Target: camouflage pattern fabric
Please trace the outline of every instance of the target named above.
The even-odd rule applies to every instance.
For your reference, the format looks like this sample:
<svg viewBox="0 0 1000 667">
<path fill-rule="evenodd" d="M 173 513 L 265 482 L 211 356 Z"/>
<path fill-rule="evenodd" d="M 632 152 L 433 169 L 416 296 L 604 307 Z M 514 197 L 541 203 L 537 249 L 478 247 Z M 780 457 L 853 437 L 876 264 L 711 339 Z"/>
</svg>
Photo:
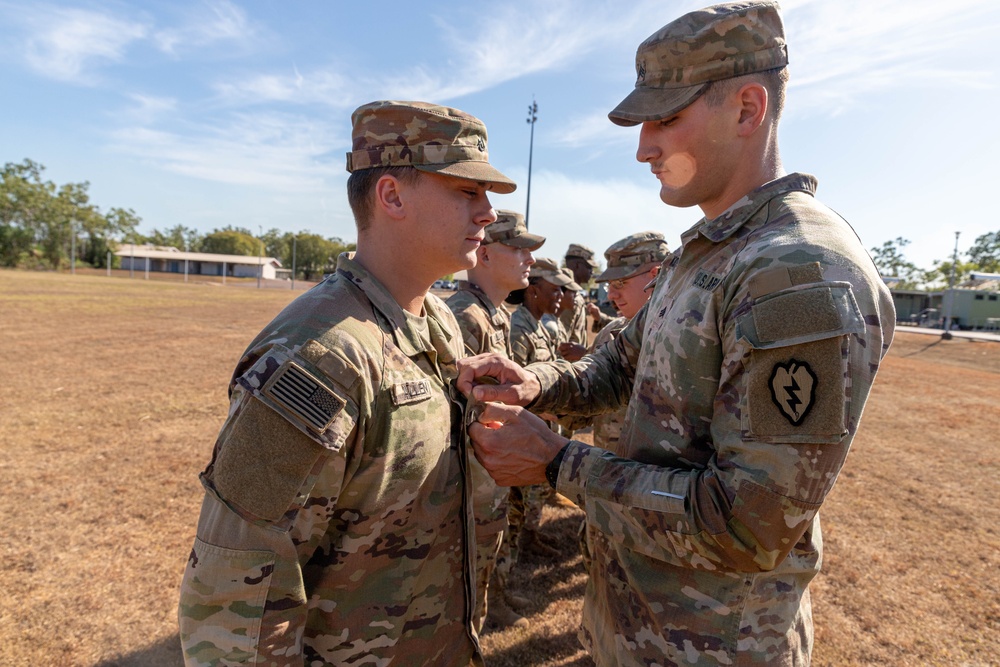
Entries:
<svg viewBox="0 0 1000 667">
<path fill-rule="evenodd" d="M 777 2 L 750 1 L 721 4 L 688 13 L 663 27 L 644 41 L 637 49 L 635 61 L 636 77 L 635 89 L 608 116 L 615 123 L 624 127 L 667 118 L 697 99 L 711 82 L 784 67 L 788 62 L 787 46 Z"/>
<path fill-rule="evenodd" d="M 588 344 L 587 325 L 586 299 L 582 290 L 574 293 L 574 303 L 573 308 L 564 310 L 560 315 L 559 319 L 563 327 L 568 333 L 568 342 L 576 343 L 585 346 Z"/>
<path fill-rule="evenodd" d="M 498 243 L 517 248 L 527 248 L 533 251 L 538 249 L 546 241 L 545 237 L 529 233 L 523 215 L 517 212 L 503 209 L 496 210 L 497 220 L 484 227 L 484 235 L 483 244 Z"/>
<path fill-rule="evenodd" d="M 624 406 L 615 411 L 591 416 L 560 417 L 559 423 L 568 433 L 579 430 L 592 425 L 593 445 L 617 454 L 619 441 L 626 410 Z M 624 328 L 628 321 L 624 316 L 612 319 L 597 335 L 588 353 L 593 353 L 602 346 L 613 341 L 615 336 Z"/>
<path fill-rule="evenodd" d="M 540 321 L 542 325 L 555 345 L 558 353 L 558 345 L 562 343 L 568 342 L 568 333 L 558 318 L 551 314 L 547 313 L 542 316 Z"/>
<path fill-rule="evenodd" d="M 558 358 L 555 341 L 541 323 L 524 305 L 520 305 L 511 316 L 511 340 L 512 359 L 520 365 L 525 366 L 531 363 L 553 360 Z M 522 529 L 537 531 L 540 525 L 542 508 L 550 490 L 548 485 L 532 485 L 523 487 L 512 487 L 509 499 L 510 505 L 508 514 L 512 560 L 515 564 L 519 559 L 518 545 Z M 557 429 L 558 425 L 550 424 L 550 428 Z"/>
<path fill-rule="evenodd" d="M 454 387 L 455 361 L 465 354 L 453 313 L 433 294 L 425 298 L 425 318 L 408 315 L 370 274 L 345 254 L 340 257 L 336 273 L 285 308 L 251 343 L 236 368 L 230 388 L 231 408 L 202 479 L 206 492 L 196 538 L 182 581 L 179 615 L 180 639 L 187 665 L 307 665 L 380 664 L 464 666 L 483 663 L 472 619 L 475 549 L 463 408 Z"/>
<path fill-rule="evenodd" d="M 352 115 L 352 151 L 347 154 L 347 171 L 351 172 L 376 167 L 410 166 L 422 171 L 447 175 L 487 183 L 488 189 L 500 193 L 511 193 L 517 188 L 515 183 L 489 164 L 486 126 L 477 118 L 458 109 L 421 102 L 414 102 L 382 100 L 359 106 Z"/>
<path fill-rule="evenodd" d="M 814 199 L 815 178 L 795 173 L 761 186 L 714 220 L 703 220 L 682 236 L 682 247 L 665 260 L 650 301 L 612 342 L 573 365 L 563 361 L 530 365 L 543 389 L 532 410 L 592 414 L 628 405 L 617 453 L 571 442 L 559 471 L 558 490 L 587 511 L 587 547 L 592 558 L 580 638 L 598 665 L 808 665 L 813 638 L 808 584 L 821 568 L 822 544 L 818 511 L 845 461 L 879 365 L 891 341 L 895 318 L 890 294 L 856 234 L 844 220 Z"/>
<path fill-rule="evenodd" d="M 477 548 L 476 564 L 477 580 L 476 618 L 477 630 L 481 630 L 487 613 L 487 590 L 498 593 L 506 587 L 512 563 L 511 548 L 507 535 L 508 487 L 499 487 L 473 455 L 470 462 Z M 509 357 L 510 320 L 505 310 L 496 308 L 486 294 L 476 285 L 467 281 L 459 281 L 458 291 L 448 299 L 447 304 L 455 316 L 462 335 L 467 356 L 494 352 Z"/>
</svg>

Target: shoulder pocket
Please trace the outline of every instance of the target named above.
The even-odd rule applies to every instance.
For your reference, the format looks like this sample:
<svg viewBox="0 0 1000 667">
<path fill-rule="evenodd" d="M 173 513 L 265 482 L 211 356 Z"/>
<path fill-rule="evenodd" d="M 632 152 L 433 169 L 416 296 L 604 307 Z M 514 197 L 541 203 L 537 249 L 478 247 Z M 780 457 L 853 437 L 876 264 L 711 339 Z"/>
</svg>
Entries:
<svg viewBox="0 0 1000 667">
<path fill-rule="evenodd" d="M 737 321 L 737 337 L 745 339 L 753 349 L 769 349 L 864 331 L 863 319 L 849 282 L 824 282 L 799 285 L 762 296 L 755 301 L 750 310 Z"/>
</svg>

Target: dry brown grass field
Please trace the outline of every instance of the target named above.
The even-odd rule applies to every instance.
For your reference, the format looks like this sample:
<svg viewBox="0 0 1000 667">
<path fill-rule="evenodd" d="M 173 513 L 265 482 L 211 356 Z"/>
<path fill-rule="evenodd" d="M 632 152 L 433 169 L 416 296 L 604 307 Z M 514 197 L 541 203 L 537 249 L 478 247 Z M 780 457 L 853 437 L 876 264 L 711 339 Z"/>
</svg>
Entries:
<svg viewBox="0 0 1000 667">
<path fill-rule="evenodd" d="M 180 665 L 175 618 L 177 588 L 194 533 L 202 492 L 196 475 L 205 465 L 227 407 L 226 388 L 231 370 L 247 342 L 298 292 L 76 275 L 0 271 L 0 334 L 5 354 L 0 396 L 0 570 L 4 594 L 0 603 L 0 665 L 114 666 L 161 667 Z M 942 339 L 902 331 L 885 362 L 848 463 L 822 513 L 826 547 L 824 571 L 812 587 L 816 633 L 815 665 L 1000 665 L 1000 405 L 1000 343 Z M 544 528 L 563 543 L 565 558 L 559 564 L 530 558 L 515 574 L 514 582 L 531 601 L 529 629 L 487 633 L 483 640 L 490 666 L 590 666 L 574 638 L 585 580 L 575 543 L 580 511 L 554 506 L 546 508 Z"/>
</svg>

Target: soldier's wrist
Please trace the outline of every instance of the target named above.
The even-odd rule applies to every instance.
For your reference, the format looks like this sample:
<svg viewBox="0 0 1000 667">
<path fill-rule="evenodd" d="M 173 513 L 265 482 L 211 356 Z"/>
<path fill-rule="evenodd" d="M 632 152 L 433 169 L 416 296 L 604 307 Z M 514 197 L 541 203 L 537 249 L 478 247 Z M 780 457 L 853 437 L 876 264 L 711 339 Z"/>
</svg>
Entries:
<svg viewBox="0 0 1000 667">
<path fill-rule="evenodd" d="M 568 441 L 559 451 L 556 455 L 547 465 L 545 471 L 545 476 L 547 481 L 552 488 L 556 490 L 560 467 L 570 443 Z"/>
</svg>

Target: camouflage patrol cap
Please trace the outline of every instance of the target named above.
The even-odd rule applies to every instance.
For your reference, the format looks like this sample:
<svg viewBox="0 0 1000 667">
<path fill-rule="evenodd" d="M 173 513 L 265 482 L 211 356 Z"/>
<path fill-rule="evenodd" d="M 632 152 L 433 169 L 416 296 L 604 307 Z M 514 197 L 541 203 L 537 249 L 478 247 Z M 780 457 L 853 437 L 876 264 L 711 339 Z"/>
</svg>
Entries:
<svg viewBox="0 0 1000 667">
<path fill-rule="evenodd" d="M 483 245 L 497 242 L 515 248 L 527 248 L 533 251 L 538 249 L 545 241 L 545 237 L 529 233 L 523 215 L 510 210 L 496 210 L 497 220 L 485 227 L 485 235 Z"/>
<path fill-rule="evenodd" d="M 563 287 L 574 292 L 578 292 L 582 290 L 582 288 L 575 280 L 573 273 L 569 268 L 563 267 L 559 271 L 571 281 Z"/>
<path fill-rule="evenodd" d="M 559 267 L 553 259 L 544 258 L 535 258 L 535 262 L 530 269 L 529 278 L 540 278 L 550 283 L 561 287 L 569 285 L 574 280 L 561 272 Z"/>
<path fill-rule="evenodd" d="M 594 259 L 594 251 L 587 247 L 579 244 L 569 244 L 569 246 L 565 256 L 567 259 L 572 258 L 577 258 L 585 260 L 590 265 L 594 268 L 598 268 L 599 264 Z"/>
<path fill-rule="evenodd" d="M 627 278 L 640 273 L 647 264 L 663 262 L 668 253 L 668 247 L 663 235 L 657 232 L 647 231 L 631 235 L 612 244 L 604 253 L 607 263 L 607 269 L 595 278 L 595 282 L 607 282 Z"/>
<path fill-rule="evenodd" d="M 351 172 L 374 167 L 411 166 L 419 170 L 487 183 L 491 191 L 504 194 L 512 192 L 517 188 L 515 183 L 488 163 L 487 128 L 478 118 L 457 109 L 420 102 L 376 101 L 359 107 L 352 115 L 352 151 L 347 154 L 347 171 Z"/>
<path fill-rule="evenodd" d="M 788 64 L 787 49 L 777 2 L 758 1 L 720 4 L 686 14 L 663 27 L 639 45 L 636 55 L 637 79 L 634 89 L 608 116 L 617 125 L 630 126 L 643 122 L 665 119 L 689 105 L 702 95 L 710 82 L 783 67 Z"/>
</svg>

